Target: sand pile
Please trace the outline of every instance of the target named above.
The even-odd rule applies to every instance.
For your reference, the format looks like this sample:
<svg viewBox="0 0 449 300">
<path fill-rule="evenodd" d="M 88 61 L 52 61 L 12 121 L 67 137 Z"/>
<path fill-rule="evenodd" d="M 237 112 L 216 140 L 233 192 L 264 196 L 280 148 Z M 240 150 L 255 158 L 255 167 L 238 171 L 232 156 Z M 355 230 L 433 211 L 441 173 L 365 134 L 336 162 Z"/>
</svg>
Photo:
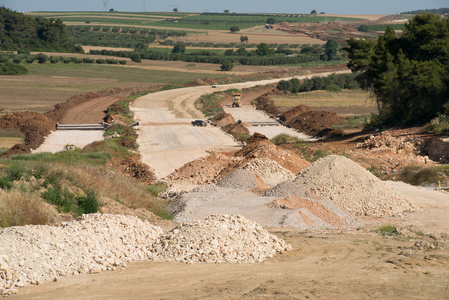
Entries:
<svg viewBox="0 0 449 300">
<path fill-rule="evenodd" d="M 291 249 L 290 245 L 263 229 L 260 225 L 241 216 L 221 215 L 212 215 L 202 220 L 181 223 L 161 238 L 147 249 L 152 252 L 151 259 L 157 261 L 172 261 L 188 263 L 248 263 L 261 262 L 277 253 L 281 253 Z"/>
<path fill-rule="evenodd" d="M 217 187 L 222 187 L 236 189 L 246 190 L 250 190 L 257 187 L 258 183 L 257 179 L 254 173 L 250 170 L 238 169 L 228 175 L 215 185 L 219 186 Z"/>
<path fill-rule="evenodd" d="M 276 196 L 280 197 L 293 196 L 301 197 L 307 195 L 315 195 L 319 197 L 329 198 L 333 202 L 340 207 L 357 216 L 373 216 L 378 217 L 399 215 L 406 211 L 411 211 L 416 208 L 402 195 L 388 186 L 368 171 L 352 161 L 342 156 L 331 155 L 317 161 L 299 173 L 296 179 L 290 183 L 282 183 L 272 189 L 265 194 L 267 196 Z"/>
</svg>

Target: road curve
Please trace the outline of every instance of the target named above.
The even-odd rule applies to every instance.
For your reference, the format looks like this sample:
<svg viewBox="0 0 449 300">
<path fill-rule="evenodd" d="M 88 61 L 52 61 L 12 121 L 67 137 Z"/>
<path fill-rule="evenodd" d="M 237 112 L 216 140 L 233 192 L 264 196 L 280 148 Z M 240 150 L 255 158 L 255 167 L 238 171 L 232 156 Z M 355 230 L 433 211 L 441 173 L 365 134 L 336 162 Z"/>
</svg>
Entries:
<svg viewBox="0 0 449 300">
<path fill-rule="evenodd" d="M 281 80 L 288 80 L 292 78 L 301 79 L 318 76 L 325 76 L 335 73 L 348 73 L 348 71 L 315 74 L 303 76 L 292 77 L 223 85 L 213 89 L 209 86 L 199 86 L 163 91 L 145 95 L 135 100 L 132 105 L 131 109 L 134 113 L 136 121 L 140 123 L 138 130 L 139 136 L 137 140 L 142 162 L 153 168 L 158 178 L 164 178 L 178 168 L 191 161 L 208 155 L 207 150 L 226 149 L 239 147 L 232 137 L 215 127 L 194 127 L 189 123 L 195 119 L 204 118 L 203 114 L 194 108 L 194 103 L 200 96 L 218 91 L 224 91 L 230 89 L 240 89 L 275 83 Z"/>
</svg>

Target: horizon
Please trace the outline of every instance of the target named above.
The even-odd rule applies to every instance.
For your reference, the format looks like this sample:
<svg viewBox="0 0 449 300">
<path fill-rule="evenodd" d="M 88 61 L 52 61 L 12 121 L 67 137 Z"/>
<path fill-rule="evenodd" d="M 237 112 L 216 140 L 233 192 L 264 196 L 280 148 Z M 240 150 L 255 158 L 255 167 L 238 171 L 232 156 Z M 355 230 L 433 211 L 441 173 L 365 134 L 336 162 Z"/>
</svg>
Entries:
<svg viewBox="0 0 449 300">
<path fill-rule="evenodd" d="M 375 2 L 369 1 L 359 1 L 355 3 L 351 0 L 340 0 L 338 3 L 330 0 L 317 0 L 312 3 L 302 3 L 297 1 L 287 0 L 281 0 L 274 3 L 270 2 L 263 3 L 255 0 L 248 0 L 244 2 L 237 0 L 230 0 L 226 2 L 211 1 L 205 2 L 201 0 L 186 0 L 179 2 L 173 0 L 162 3 L 151 3 L 147 0 L 131 0 L 126 1 L 114 0 L 107 0 L 105 6 L 104 1 L 80 0 L 76 2 L 61 0 L 56 2 L 53 0 L 0 0 L 0 5 L 13 10 L 21 12 L 104 12 L 107 6 L 107 10 L 112 9 L 118 12 L 172 12 L 175 7 L 181 13 L 221 13 L 226 9 L 233 13 L 251 13 L 256 14 L 260 13 L 269 14 L 310 14 L 311 10 L 316 10 L 318 14 L 322 12 L 326 14 L 359 15 L 398 14 L 405 12 L 417 10 L 436 9 L 443 8 L 448 6 L 447 0 L 428 0 L 425 4 L 420 0 L 412 0 L 406 1 L 400 0 L 392 3 L 390 0 L 379 0 Z"/>
</svg>

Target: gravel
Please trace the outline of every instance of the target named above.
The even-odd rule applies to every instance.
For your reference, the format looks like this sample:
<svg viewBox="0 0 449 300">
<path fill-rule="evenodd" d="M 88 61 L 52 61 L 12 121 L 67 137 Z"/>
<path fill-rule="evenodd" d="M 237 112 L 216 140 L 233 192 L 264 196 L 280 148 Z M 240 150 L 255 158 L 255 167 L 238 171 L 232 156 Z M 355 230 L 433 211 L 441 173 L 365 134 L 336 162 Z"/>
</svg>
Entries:
<svg viewBox="0 0 449 300">
<path fill-rule="evenodd" d="M 223 215 L 211 215 L 202 220 L 181 223 L 165 235 L 161 236 L 156 243 L 147 248 L 152 252 L 151 259 L 157 261 L 169 261 L 189 263 L 250 263 L 261 262 L 277 253 L 281 253 L 292 249 L 290 245 L 263 229 L 260 225 L 241 216 Z"/>
<path fill-rule="evenodd" d="M 257 187 L 258 183 L 255 175 L 252 171 L 243 169 L 238 169 L 231 173 L 216 184 L 218 187 L 222 187 L 236 189 L 246 190 L 250 190 Z"/>
<path fill-rule="evenodd" d="M 37 226 L 31 225 L 5 228 L 0 231 L 0 295 L 6 295 L 16 293 L 18 288 L 28 284 L 39 284 L 44 281 L 53 280 L 59 276 L 73 275 L 89 273 L 97 273 L 104 270 L 112 270 L 118 267 L 124 267 L 130 262 L 148 260 L 147 246 L 156 240 L 163 233 L 160 228 L 136 217 L 102 214 L 89 214 L 81 217 L 74 221 L 65 223 L 61 226 Z"/>
<path fill-rule="evenodd" d="M 292 180 L 296 177 L 294 173 L 286 169 L 280 165 L 276 162 L 269 159 L 263 158 L 257 158 L 250 161 L 242 167 L 243 170 L 247 170 L 251 171 L 261 178 L 265 184 L 272 186 L 288 180 Z"/>
<path fill-rule="evenodd" d="M 373 216 L 377 217 L 390 216 L 398 216 L 407 211 L 412 211 L 416 208 L 401 194 L 388 186 L 382 181 L 365 169 L 344 156 L 331 155 L 320 159 L 300 172 L 297 177 L 293 182 L 294 184 L 285 185 L 289 191 L 282 191 L 282 188 L 276 187 L 277 193 L 285 195 L 291 192 L 293 188 L 293 194 L 297 193 L 302 194 L 306 192 L 330 199 L 334 203 L 356 216 Z M 274 191 L 269 191 L 266 195 L 272 195 Z"/>
</svg>

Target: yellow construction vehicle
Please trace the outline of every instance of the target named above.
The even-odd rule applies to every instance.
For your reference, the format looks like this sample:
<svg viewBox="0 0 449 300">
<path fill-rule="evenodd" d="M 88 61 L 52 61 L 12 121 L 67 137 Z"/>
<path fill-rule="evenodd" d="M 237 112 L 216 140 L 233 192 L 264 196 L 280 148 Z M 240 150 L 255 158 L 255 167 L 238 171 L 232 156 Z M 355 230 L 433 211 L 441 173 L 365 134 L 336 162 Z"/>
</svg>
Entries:
<svg viewBox="0 0 449 300">
<path fill-rule="evenodd" d="M 241 105 L 241 93 L 233 93 L 232 106 L 233 107 L 240 107 Z"/>
</svg>

